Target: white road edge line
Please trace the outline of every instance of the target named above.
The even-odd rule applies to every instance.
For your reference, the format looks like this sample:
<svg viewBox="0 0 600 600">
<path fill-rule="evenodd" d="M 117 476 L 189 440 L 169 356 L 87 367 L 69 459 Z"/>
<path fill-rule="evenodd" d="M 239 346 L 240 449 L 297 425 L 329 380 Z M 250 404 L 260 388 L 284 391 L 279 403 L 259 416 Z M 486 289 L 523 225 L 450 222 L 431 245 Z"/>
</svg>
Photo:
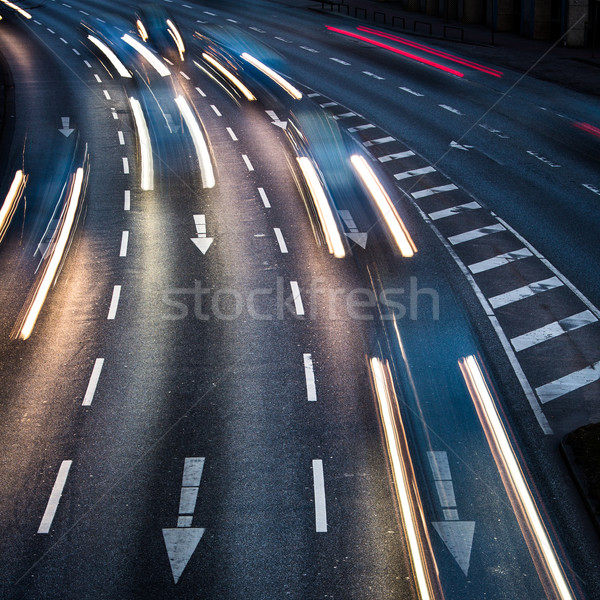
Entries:
<svg viewBox="0 0 600 600">
<path fill-rule="evenodd" d="M 38 529 L 38 534 L 48 534 L 56 512 L 72 462 L 71 460 L 66 460 L 61 463 L 57 477 L 49 498 L 47 506 Z"/>
<path fill-rule="evenodd" d="M 324 482 L 323 463 L 321 459 L 314 459 L 312 462 L 314 486 L 315 516 L 316 528 L 316 532 L 327 532 L 326 502 Z"/>
<path fill-rule="evenodd" d="M 316 386 L 313 362 L 311 353 L 303 353 L 304 364 L 307 393 L 307 397 L 308 401 L 313 402 L 317 401 Z"/>
<path fill-rule="evenodd" d="M 297 281 L 291 281 L 290 284 L 292 291 L 293 298 L 297 315 L 300 316 L 304 315 L 304 309 L 299 287 Z"/>
<path fill-rule="evenodd" d="M 98 358 L 95 362 L 86 391 L 82 404 L 82 406 L 90 406 L 93 400 L 104 363 L 104 358 Z"/>
<path fill-rule="evenodd" d="M 120 297 L 121 289 L 121 285 L 115 285 L 113 291 L 111 302 L 107 319 L 110 320 L 114 320 L 116 315 L 117 310 Z"/>
</svg>

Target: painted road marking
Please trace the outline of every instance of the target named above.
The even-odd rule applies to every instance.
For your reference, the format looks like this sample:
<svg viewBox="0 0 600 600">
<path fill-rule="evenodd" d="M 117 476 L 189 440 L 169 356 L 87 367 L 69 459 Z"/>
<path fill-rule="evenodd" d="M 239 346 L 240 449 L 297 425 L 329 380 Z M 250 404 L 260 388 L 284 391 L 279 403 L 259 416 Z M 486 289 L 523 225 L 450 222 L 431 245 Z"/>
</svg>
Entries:
<svg viewBox="0 0 600 600">
<path fill-rule="evenodd" d="M 129 174 L 129 165 L 127 156 L 122 158 L 123 166 L 123 170 L 124 174 Z"/>
<path fill-rule="evenodd" d="M 122 131 L 118 131 L 118 137 L 120 145 L 125 145 L 125 143 L 124 136 Z"/>
<path fill-rule="evenodd" d="M 457 245 L 463 243 L 483 237 L 487 235 L 506 230 L 504 226 L 500 224 L 491 225 L 448 237 L 448 241 L 453 245 Z"/>
<path fill-rule="evenodd" d="M 279 121 L 279 119 L 276 113 L 272 110 L 266 110 L 265 113 L 272 119 L 270 120 Z"/>
<path fill-rule="evenodd" d="M 242 154 L 242 157 L 249 171 L 254 171 L 254 168 L 246 154 Z"/>
<path fill-rule="evenodd" d="M 338 63 L 346 66 L 350 66 L 351 63 L 349 63 L 345 61 L 334 57 L 330 57 L 330 60 L 334 61 Z"/>
<path fill-rule="evenodd" d="M 113 109 L 112 109 L 111 113 L 113 117 L 114 120 L 118 120 L 118 116 L 117 112 Z"/>
<path fill-rule="evenodd" d="M 180 73 L 186 80 L 190 80 L 190 78 L 185 72 L 181 71 L 180 72 Z"/>
<path fill-rule="evenodd" d="M 290 284 L 292 291 L 293 298 L 297 315 L 300 316 L 304 315 L 304 309 L 299 287 L 297 281 L 291 281 Z"/>
<path fill-rule="evenodd" d="M 448 111 L 461 116 L 464 116 L 464 114 L 458 110 L 448 105 L 443 104 L 439 104 L 438 106 Z"/>
<path fill-rule="evenodd" d="M 274 230 L 280 249 L 282 253 L 288 253 L 287 245 L 286 244 L 280 229 L 278 228 L 274 228 Z"/>
<path fill-rule="evenodd" d="M 537 294 L 562 286 L 563 282 L 555 276 L 553 277 L 530 284 L 488 299 L 490 305 L 494 308 L 498 308 Z"/>
<path fill-rule="evenodd" d="M 377 75 L 371 72 L 367 71 L 363 71 L 362 73 L 378 80 L 383 80 L 386 78 Z"/>
<path fill-rule="evenodd" d="M 542 162 L 553 168 L 559 168 L 560 166 L 561 165 L 555 163 L 549 159 L 540 155 L 535 152 L 528 150 L 527 153 Z"/>
<path fill-rule="evenodd" d="M 215 105 L 210 105 L 213 110 L 217 116 L 221 117 L 222 115 L 218 109 Z"/>
<path fill-rule="evenodd" d="M 333 115 L 333 119 L 336 120 L 358 116 L 356 113 L 352 112 L 347 112 L 337 115 Z"/>
<path fill-rule="evenodd" d="M 102 82 L 102 81 L 99 75 L 98 74 L 94 74 L 94 76 L 97 82 Z"/>
<path fill-rule="evenodd" d="M 384 137 L 373 140 L 363 142 L 363 146 L 368 147 L 370 147 L 374 145 L 379 145 L 385 143 L 394 142 L 396 141 L 394 137 L 390 136 L 385 136 L 387 137 Z"/>
<path fill-rule="evenodd" d="M 389 162 L 393 160 L 397 160 L 409 157 L 414 156 L 414 152 L 410 151 L 405 151 L 386 155 L 378 157 L 378 161 L 382 163 Z"/>
<path fill-rule="evenodd" d="M 418 191 L 411 194 L 413 198 L 417 199 L 444 192 L 458 189 L 457 185 L 451 184 L 446 185 L 438 186 Z"/>
<path fill-rule="evenodd" d="M 206 97 L 206 94 L 198 87 L 195 88 L 198 93 L 203 97 Z"/>
<path fill-rule="evenodd" d="M 122 233 L 122 237 L 119 255 L 120 257 L 124 257 L 127 255 L 127 251 L 129 238 L 129 231 L 123 231 Z"/>
<path fill-rule="evenodd" d="M 206 219 L 204 214 L 195 214 L 193 216 L 197 234 L 197 238 L 190 238 L 191 240 L 202 253 L 205 254 L 215 239 L 211 237 L 207 237 L 206 231 Z"/>
<path fill-rule="evenodd" d="M 510 263 L 521 259 L 534 256 L 527 248 L 520 248 L 522 249 L 501 254 L 486 260 L 469 265 L 468 267 L 474 274 L 490 270 Z"/>
<path fill-rule="evenodd" d="M 308 353 L 304 353 L 303 356 L 304 362 L 305 376 L 307 392 L 307 399 L 312 402 L 317 401 L 316 386 L 313 361 L 312 358 L 312 354 Z"/>
<path fill-rule="evenodd" d="M 84 406 L 90 406 L 92 403 L 103 366 L 104 362 L 104 358 L 98 358 L 95 362 L 86 391 L 82 404 Z"/>
<path fill-rule="evenodd" d="M 121 292 L 121 285 L 115 285 L 114 287 L 111 301 L 109 311 L 107 318 L 109 320 L 114 320 L 116 315 L 117 310 Z"/>
<path fill-rule="evenodd" d="M 104 95 L 107 100 L 111 100 L 111 98 L 109 92 L 107 90 L 103 90 Z"/>
<path fill-rule="evenodd" d="M 322 108 L 330 108 L 335 106 L 339 106 L 337 102 L 325 102 L 327 103 L 320 104 L 318 105 Z"/>
<path fill-rule="evenodd" d="M 431 173 L 436 171 L 434 167 L 430 166 L 426 166 L 421 168 L 407 171 L 395 174 L 394 175 L 395 180 L 401 180 L 412 177 L 424 175 L 428 173 Z"/>
<path fill-rule="evenodd" d="M 129 211 L 130 209 L 130 190 L 125 190 L 124 193 L 124 209 L 125 211 Z"/>
<path fill-rule="evenodd" d="M 56 512 L 72 462 L 71 460 L 66 460 L 61 463 L 57 477 L 49 498 L 47 506 L 38 529 L 38 534 L 48 534 Z"/>
<path fill-rule="evenodd" d="M 352 133 L 368 129 L 375 128 L 375 125 L 371 124 L 366 124 L 355 127 L 352 127 L 347 130 Z"/>
<path fill-rule="evenodd" d="M 266 208 L 271 208 L 271 205 L 265 192 L 263 188 L 259 186 L 258 191 L 260 196 L 265 207 Z"/>
<path fill-rule="evenodd" d="M 598 195 L 600 195 L 600 189 L 591 184 L 582 184 L 583 186 L 584 187 L 589 190 Z"/>
<path fill-rule="evenodd" d="M 319 51 L 309 47 L 304 46 L 300 46 L 300 48 L 308 51 L 312 53 L 318 53 Z"/>
<path fill-rule="evenodd" d="M 348 210 L 339 210 L 338 213 L 343 222 L 348 230 L 348 232 L 345 232 L 346 237 L 352 240 L 359 245 L 364 249 L 366 246 L 368 236 L 368 232 L 359 232 L 355 222 Z"/>
<path fill-rule="evenodd" d="M 420 93 L 419 93 L 409 88 L 405 87 L 398 88 L 408 93 L 418 97 L 422 97 L 425 95 Z"/>
<path fill-rule="evenodd" d="M 429 218 L 432 220 L 438 220 L 443 218 L 447 218 L 467 211 L 474 210 L 481 208 L 480 204 L 475 201 L 459 205 L 445 209 L 429 213 Z"/>
<path fill-rule="evenodd" d="M 316 532 L 327 532 L 326 500 L 325 493 L 324 481 L 323 464 L 321 459 L 314 459 L 312 462 L 313 471 L 314 489 L 315 512 Z"/>
<path fill-rule="evenodd" d="M 226 127 L 226 129 L 230 136 L 233 141 L 238 141 L 238 139 L 234 132 L 233 132 L 232 128 L 228 127 Z"/>
<path fill-rule="evenodd" d="M 598 321 L 597 317 L 588 310 L 576 314 L 554 322 L 511 339 L 511 343 L 517 352 L 521 351 L 538 344 L 566 333 Z"/>
<path fill-rule="evenodd" d="M 600 379 L 600 360 L 592 365 L 564 376 L 552 382 L 548 383 L 536 388 L 536 392 L 542 403 L 548 402 Z"/>
</svg>

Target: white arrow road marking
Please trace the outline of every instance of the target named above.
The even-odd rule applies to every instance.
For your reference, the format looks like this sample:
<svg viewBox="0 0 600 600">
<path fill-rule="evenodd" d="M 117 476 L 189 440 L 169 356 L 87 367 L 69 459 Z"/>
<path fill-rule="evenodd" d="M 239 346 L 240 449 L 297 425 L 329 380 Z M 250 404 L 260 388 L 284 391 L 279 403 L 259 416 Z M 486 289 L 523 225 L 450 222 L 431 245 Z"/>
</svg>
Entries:
<svg viewBox="0 0 600 600">
<path fill-rule="evenodd" d="M 61 117 L 62 127 L 62 128 L 58 130 L 66 137 L 68 137 L 73 133 L 74 129 L 69 127 L 70 121 L 70 117 Z"/>
<path fill-rule="evenodd" d="M 340 217 L 346 226 L 349 232 L 344 232 L 346 236 L 364 249 L 366 248 L 367 239 L 368 235 L 366 232 L 359 232 L 353 219 L 350 212 L 347 210 L 339 210 L 338 213 Z"/>
<path fill-rule="evenodd" d="M 196 227 L 197 233 L 198 238 L 191 238 L 191 240 L 198 248 L 204 255 L 211 245 L 214 239 L 210 237 L 206 237 L 206 226 L 205 215 L 194 215 L 194 219 Z"/>
<path fill-rule="evenodd" d="M 182 574 L 205 531 L 205 528 L 188 528 L 164 528 L 162 532 L 175 584 L 177 584 Z"/>
<path fill-rule="evenodd" d="M 463 573 L 467 576 L 469 567 L 475 526 L 475 522 L 471 521 L 445 521 L 441 522 L 432 522 L 434 527 L 457 562 Z"/>
<path fill-rule="evenodd" d="M 169 129 L 170 133 L 178 133 L 180 128 L 180 125 L 175 125 L 175 123 L 173 117 L 171 113 L 165 113 L 164 117 L 166 121 L 168 129 Z"/>
</svg>

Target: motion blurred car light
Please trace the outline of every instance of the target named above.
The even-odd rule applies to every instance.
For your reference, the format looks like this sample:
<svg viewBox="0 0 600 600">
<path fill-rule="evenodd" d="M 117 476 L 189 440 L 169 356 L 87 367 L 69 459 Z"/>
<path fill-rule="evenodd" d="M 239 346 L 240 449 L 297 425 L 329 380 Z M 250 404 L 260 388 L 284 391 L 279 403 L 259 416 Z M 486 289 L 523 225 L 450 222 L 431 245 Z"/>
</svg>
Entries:
<svg viewBox="0 0 600 600">
<path fill-rule="evenodd" d="M 21 197 L 27 181 L 27 176 L 24 175 L 22 170 L 17 170 L 4 202 L 0 210 L 0 243 L 4 236 L 16 209 L 18 202 Z"/>
<path fill-rule="evenodd" d="M 175 43 L 179 53 L 181 59 L 183 62 L 184 58 L 185 48 L 183 40 L 177 28 L 173 22 L 168 18 L 166 22 L 168 27 L 167 29 L 169 33 L 172 37 Z"/>
<path fill-rule="evenodd" d="M 0 0 L 1 2 L 10 8 L 11 8 L 20 14 L 24 17 L 28 19 L 30 19 L 33 17 L 29 13 L 15 4 L 7 0 Z"/>
<path fill-rule="evenodd" d="M 548 598 L 559 598 L 563 600 L 573 600 L 575 597 L 566 578 L 551 540 L 543 523 L 531 492 L 522 471 L 479 364 L 474 355 L 459 359 L 459 366 L 474 404 L 496 464 L 533 560 Z"/>
<path fill-rule="evenodd" d="M 132 110 L 140 144 L 141 154 L 141 186 L 142 190 L 152 190 L 154 177 L 153 164 L 153 156 L 149 132 L 145 118 L 139 101 L 132 97 L 129 99 Z"/>
<path fill-rule="evenodd" d="M 137 19 L 136 24 L 138 32 L 142 40 L 145 42 L 147 41 L 149 36 L 148 35 L 147 31 L 143 23 L 140 19 Z"/>
<path fill-rule="evenodd" d="M 88 39 L 103 53 L 115 68 L 119 74 L 123 77 L 127 78 L 131 78 L 131 74 L 110 48 L 100 40 L 95 37 L 91 35 L 88 35 Z"/>
<path fill-rule="evenodd" d="M 196 118 L 190 107 L 183 96 L 179 95 L 175 100 L 189 131 L 197 153 L 201 174 L 203 186 L 206 188 L 212 188 L 216 184 L 209 151 L 207 145 Z"/>
<path fill-rule="evenodd" d="M 273 70 L 246 52 L 241 54 L 242 58 L 251 64 L 270 78 L 286 91 L 289 95 L 298 100 L 302 98 L 302 93 Z"/>
<path fill-rule="evenodd" d="M 397 213 L 395 208 L 387 193 L 364 157 L 359 155 L 352 155 L 350 160 L 357 173 L 369 191 L 379 210 L 403 257 L 412 257 L 417 250 L 415 245 L 403 222 Z"/>
<path fill-rule="evenodd" d="M 28 310 L 19 335 L 20 339 L 25 340 L 29 338 L 32 332 L 42 307 L 59 268 L 71 233 L 77 212 L 83 183 L 84 173 L 83 168 L 78 168 L 75 174 L 68 199 L 60 217 L 56 235 L 56 241 L 52 243 L 51 255 L 47 263 L 31 304 Z"/>
<path fill-rule="evenodd" d="M 256 99 L 252 93 L 239 79 L 212 57 L 206 53 L 202 53 L 202 58 L 205 60 L 220 72 L 250 101 L 255 101 Z M 198 67 L 197 63 L 195 63 Z"/>
<path fill-rule="evenodd" d="M 306 157 L 297 157 L 297 160 L 316 206 L 320 221 L 323 227 L 328 248 L 331 253 L 337 258 L 343 258 L 345 255 L 345 250 L 339 230 L 328 200 L 319 180 L 319 178 L 311 161 Z"/>
<path fill-rule="evenodd" d="M 167 67 L 146 47 L 140 42 L 132 37 L 127 33 L 120 38 L 133 48 L 149 62 L 162 77 L 168 76 L 171 74 Z"/>
</svg>

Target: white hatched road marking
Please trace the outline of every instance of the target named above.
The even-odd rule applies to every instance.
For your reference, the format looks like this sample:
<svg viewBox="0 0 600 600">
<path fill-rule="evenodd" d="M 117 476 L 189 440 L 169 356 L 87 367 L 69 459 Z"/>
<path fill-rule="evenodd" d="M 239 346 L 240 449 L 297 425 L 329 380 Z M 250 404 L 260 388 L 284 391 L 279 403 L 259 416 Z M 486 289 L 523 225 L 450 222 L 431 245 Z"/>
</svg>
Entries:
<svg viewBox="0 0 600 600">
<path fill-rule="evenodd" d="M 512 303 L 555 288 L 563 286 L 563 282 L 558 277 L 554 276 L 553 277 L 530 284 L 488 299 L 490 305 L 494 308 L 498 308 Z"/>
<path fill-rule="evenodd" d="M 354 116 L 358 116 L 356 113 L 352 112 L 347 112 L 337 115 L 333 115 L 333 119 L 336 120 L 353 117 Z"/>
<path fill-rule="evenodd" d="M 438 186 L 431 188 L 426 189 L 415 192 L 412 193 L 413 198 L 417 199 L 444 192 L 458 189 L 457 185 L 451 184 L 446 185 Z"/>
<path fill-rule="evenodd" d="M 430 220 L 437 220 L 449 217 L 466 212 L 471 210 L 475 210 L 481 208 L 480 204 L 475 201 L 459 205 L 449 208 L 429 213 Z"/>
<path fill-rule="evenodd" d="M 409 157 L 414 156 L 414 152 L 409 150 L 407 151 L 399 152 L 386 155 L 380 157 L 379 156 L 377 160 L 382 163 L 389 162 L 393 160 L 397 160 Z"/>
<path fill-rule="evenodd" d="M 388 136 L 384 137 L 373 140 L 363 142 L 364 147 L 371 147 L 369 146 L 384 144 L 382 143 L 396 142 L 395 138 L 391 136 Z"/>
<path fill-rule="evenodd" d="M 566 394 L 581 388 L 600 379 L 600 360 L 594 364 L 564 376 L 552 382 L 548 383 L 536 388 L 536 392 L 540 400 L 544 404 Z"/>
<path fill-rule="evenodd" d="M 375 128 L 375 125 L 371 124 L 366 124 L 355 127 L 349 128 L 348 131 L 352 133 L 368 129 Z"/>
<path fill-rule="evenodd" d="M 436 172 L 435 168 L 431 166 L 421 168 L 394 174 L 394 178 L 397 180 L 401 180 L 412 177 L 423 175 L 429 173 Z"/>
<path fill-rule="evenodd" d="M 66 460 L 61 463 L 57 477 L 49 498 L 47 506 L 38 529 L 38 534 L 47 534 L 50 530 L 66 481 L 72 462 L 71 460 Z"/>
<path fill-rule="evenodd" d="M 598 321 L 597 317 L 587 310 L 577 314 L 554 322 L 511 339 L 511 343 L 517 352 L 521 351 L 566 333 Z"/>
<path fill-rule="evenodd" d="M 532 257 L 533 255 L 528 249 L 524 248 L 518 250 L 509 252 L 469 265 L 471 272 L 475 274 L 496 268 L 527 257 Z"/>
<path fill-rule="evenodd" d="M 457 245 L 463 243 L 473 240 L 495 233 L 506 230 L 504 226 L 500 224 L 495 224 L 469 231 L 463 233 L 448 237 L 448 241 L 453 245 Z"/>
</svg>

